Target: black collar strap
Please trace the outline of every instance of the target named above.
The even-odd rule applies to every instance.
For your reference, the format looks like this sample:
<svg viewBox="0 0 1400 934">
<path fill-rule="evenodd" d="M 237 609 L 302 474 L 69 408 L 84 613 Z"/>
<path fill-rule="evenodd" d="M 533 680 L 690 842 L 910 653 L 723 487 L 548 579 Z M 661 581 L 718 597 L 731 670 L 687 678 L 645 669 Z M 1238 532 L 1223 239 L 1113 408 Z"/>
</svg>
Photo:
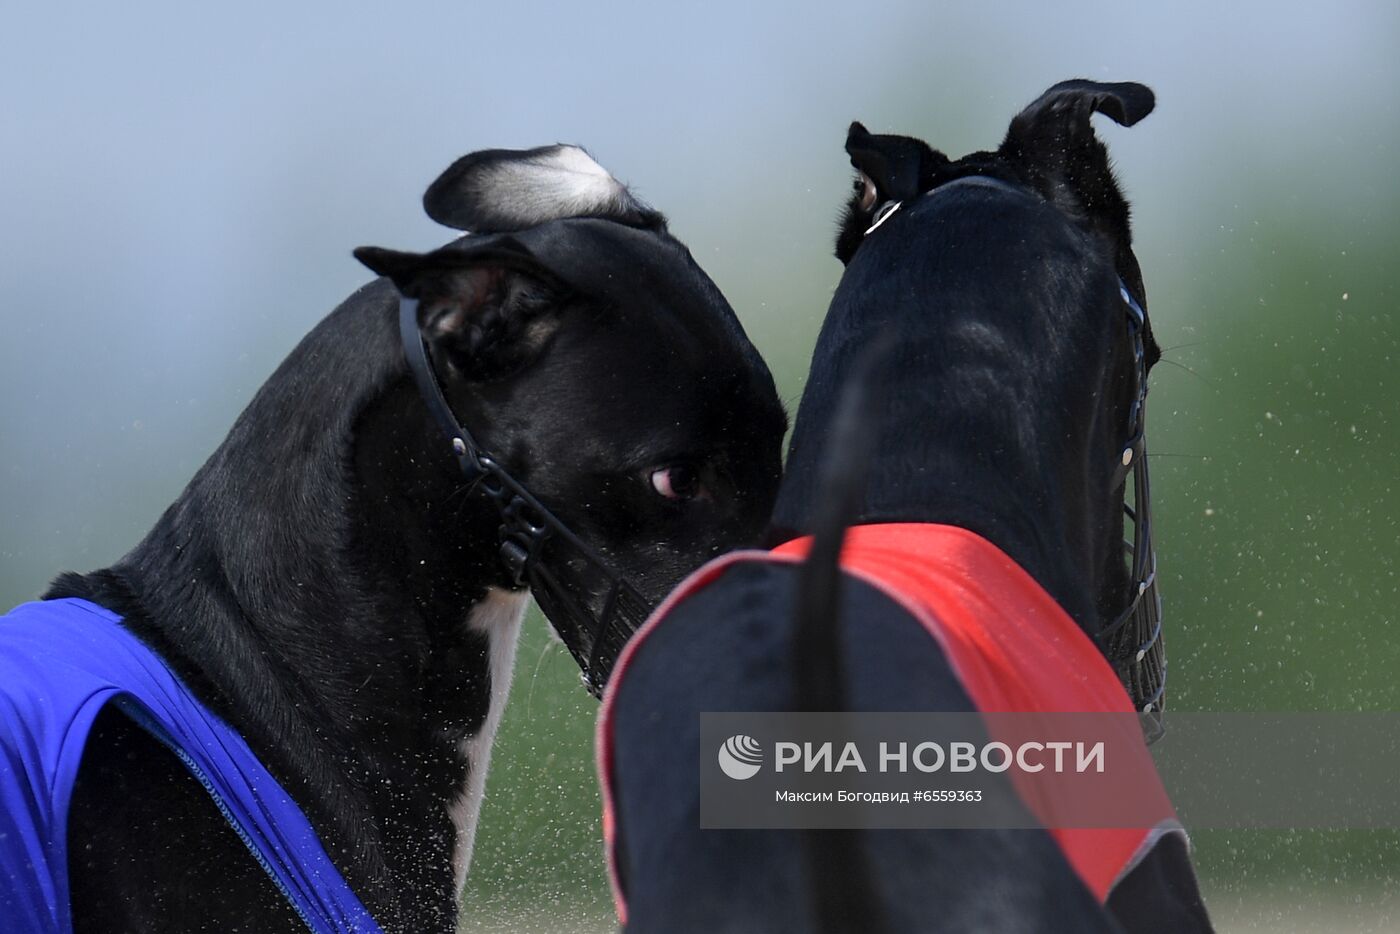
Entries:
<svg viewBox="0 0 1400 934">
<path fill-rule="evenodd" d="M 611 569 L 601 556 L 572 532 L 480 446 L 453 413 L 434 372 L 418 323 L 418 300 L 401 297 L 399 313 L 400 334 L 406 360 L 424 402 L 450 442 L 451 450 L 470 490 L 479 488 L 492 499 L 501 517 L 499 555 L 515 586 L 528 585 L 547 611 L 550 621 L 580 668 L 584 684 L 595 697 L 600 697 L 612 668 L 628 638 L 644 622 L 652 607 L 627 580 Z M 595 611 L 565 587 L 542 553 L 547 541 L 566 563 L 589 568 L 591 583 L 600 584 L 601 606 Z M 584 649 L 584 635 L 591 636 L 589 651 Z"/>
<path fill-rule="evenodd" d="M 872 222 L 865 232 L 864 236 L 867 236 L 882 225 L 886 220 L 900 209 L 902 202 L 892 200 L 885 202 L 878 207 L 872 216 Z"/>
<path fill-rule="evenodd" d="M 450 439 L 453 453 L 463 473 L 473 485 L 486 475 L 486 471 L 481 462 L 481 450 L 470 434 L 455 418 L 432 368 L 421 333 L 417 316 L 419 301 L 401 296 L 399 319 L 401 341 L 409 367 L 422 397 L 435 420 Z"/>
</svg>

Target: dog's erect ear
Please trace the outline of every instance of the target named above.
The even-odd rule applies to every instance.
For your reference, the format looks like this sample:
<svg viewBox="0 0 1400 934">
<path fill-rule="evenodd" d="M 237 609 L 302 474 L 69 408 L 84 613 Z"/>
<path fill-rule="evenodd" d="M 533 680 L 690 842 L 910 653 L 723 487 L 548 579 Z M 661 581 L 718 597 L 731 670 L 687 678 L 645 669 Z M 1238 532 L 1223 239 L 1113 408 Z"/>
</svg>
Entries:
<svg viewBox="0 0 1400 934">
<path fill-rule="evenodd" d="M 1131 126 L 1153 111 L 1155 100 L 1152 90 L 1138 83 L 1103 83 L 1085 80 L 1070 80 L 1054 85 L 1013 119 L 999 154 L 1051 203 L 1109 239 L 1119 274 L 1131 283 L 1137 281 L 1137 263 L 1132 256 L 1128 206 L 1113 175 L 1105 146 L 1096 138 L 1091 122 L 1092 114 L 1101 112 L 1123 126 Z"/>
<path fill-rule="evenodd" d="M 664 217 L 633 196 L 629 190 L 579 146 L 561 144 L 527 150 L 494 149 L 475 152 L 459 159 L 429 187 L 422 200 L 430 218 L 451 228 L 479 233 L 520 231 L 553 220 L 577 217 L 606 218 L 637 227 L 664 228 Z"/>
<path fill-rule="evenodd" d="M 1070 80 L 1054 85 L 1013 119 L 1000 151 L 1003 156 L 1035 175 L 1045 177 L 1070 176 L 1081 182 L 1088 181 L 1091 173 L 1108 171 L 1107 153 L 1096 137 L 1091 122 L 1093 113 L 1103 113 L 1121 125 L 1132 126 L 1152 111 L 1155 103 L 1153 92 L 1144 85 L 1129 82 L 1103 83 L 1085 80 Z"/>
<path fill-rule="evenodd" d="M 1075 79 L 1061 82 L 1048 89 L 1034 102 L 1025 108 L 1012 122 L 1011 132 L 1027 136 L 1039 133 L 1059 133 L 1070 139 L 1075 133 L 1090 133 L 1089 118 L 1094 113 L 1102 113 L 1121 125 L 1130 127 L 1152 112 L 1155 102 L 1153 92 L 1144 85 L 1130 82 L 1106 83 Z"/>
<path fill-rule="evenodd" d="M 849 262 L 875 218 L 876 211 L 885 203 L 908 201 L 932 187 L 937 169 L 948 164 L 948 158 L 920 140 L 905 136 L 871 134 L 860 122 L 853 122 L 849 128 L 845 147 L 853 166 L 858 171 L 854 192 L 847 204 L 839 225 L 835 253 L 844 264 Z"/>
<path fill-rule="evenodd" d="M 936 168 L 948 162 L 947 158 L 920 140 L 904 136 L 871 134 L 860 122 L 853 122 L 849 129 L 845 148 L 854 167 L 861 173 L 861 181 L 873 184 L 876 204 L 889 200 L 902 201 L 915 197 L 927 189 Z M 858 199 L 864 194 L 857 191 Z"/>
<path fill-rule="evenodd" d="M 532 359 L 555 331 L 566 291 L 523 245 L 509 238 L 494 238 L 489 245 L 475 250 L 449 246 L 423 255 L 374 247 L 356 248 L 353 255 L 373 271 L 392 280 L 402 295 L 419 300 L 418 321 L 424 337 L 462 374 L 470 378 L 490 378 L 504 375 Z"/>
</svg>

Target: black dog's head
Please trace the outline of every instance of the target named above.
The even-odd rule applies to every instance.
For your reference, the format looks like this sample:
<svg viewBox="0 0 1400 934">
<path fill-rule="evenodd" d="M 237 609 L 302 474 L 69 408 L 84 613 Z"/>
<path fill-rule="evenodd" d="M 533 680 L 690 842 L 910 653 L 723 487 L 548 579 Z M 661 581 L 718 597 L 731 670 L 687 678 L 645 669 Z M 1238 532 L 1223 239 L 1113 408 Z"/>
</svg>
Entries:
<svg viewBox="0 0 1400 934">
<path fill-rule="evenodd" d="M 457 418 L 502 465 L 567 526 L 654 602 L 709 556 L 756 539 L 767 519 L 781 475 L 780 444 L 787 424 L 770 375 L 726 301 L 656 212 L 644 206 L 580 148 L 557 146 L 523 152 L 497 150 L 467 155 L 435 182 L 424 198 L 431 217 L 472 234 L 451 245 L 423 255 L 362 247 L 355 255 L 419 303 L 419 322 L 433 366 Z M 599 599 L 598 585 L 565 560 L 558 573 L 580 577 L 560 582 L 586 599 Z"/>
<path fill-rule="evenodd" d="M 916 138 L 871 134 L 859 121 L 850 126 L 845 147 L 857 174 L 852 195 L 840 220 L 835 255 L 848 265 L 871 227 L 894 203 L 904 203 L 958 178 L 981 175 L 1032 189 L 1066 215 L 1101 238 L 1113 259 L 1119 276 L 1146 305 L 1141 272 L 1131 246 L 1128 206 L 1114 177 L 1104 145 L 1096 137 L 1089 118 L 1101 112 L 1123 126 L 1131 126 L 1153 111 L 1154 93 L 1142 84 L 1067 80 L 1051 87 L 1012 120 L 1006 138 L 995 152 L 975 152 L 955 161 Z M 1160 355 L 1149 325 L 1146 336 L 1149 365 Z"/>
</svg>

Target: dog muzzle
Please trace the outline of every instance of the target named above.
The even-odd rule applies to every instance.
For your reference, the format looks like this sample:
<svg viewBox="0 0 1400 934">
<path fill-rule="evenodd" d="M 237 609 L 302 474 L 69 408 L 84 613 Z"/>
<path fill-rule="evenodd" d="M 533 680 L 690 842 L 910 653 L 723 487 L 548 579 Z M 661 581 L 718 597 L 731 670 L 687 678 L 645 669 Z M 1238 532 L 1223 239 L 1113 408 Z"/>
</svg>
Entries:
<svg viewBox="0 0 1400 934">
<path fill-rule="evenodd" d="M 418 300 L 401 297 L 399 315 L 400 333 L 407 361 L 425 403 L 450 441 L 453 455 L 471 490 L 479 490 L 491 499 L 500 515 L 499 556 L 514 585 L 527 586 L 579 667 L 584 685 L 596 697 L 601 697 L 613 667 L 627 641 L 649 615 L 654 606 L 596 550 L 583 541 L 481 447 L 453 413 L 432 368 L 417 321 Z"/>
<path fill-rule="evenodd" d="M 1117 478 L 1125 485 L 1131 475 L 1133 505 L 1124 504 L 1125 516 L 1132 525 L 1131 538 L 1123 543 L 1129 557 L 1132 591 L 1128 606 L 1096 635 L 1099 642 L 1141 715 L 1148 743 L 1156 741 L 1165 731 L 1163 719 L 1167 666 L 1162 624 L 1162 606 L 1157 584 L 1155 549 L 1153 543 L 1149 473 L 1145 437 L 1145 409 L 1147 390 L 1147 368 L 1144 342 L 1145 312 L 1125 285 L 1120 285 L 1121 296 L 1128 311 L 1128 329 L 1134 357 L 1136 395 L 1129 416 L 1130 435 L 1121 455 Z"/>
</svg>

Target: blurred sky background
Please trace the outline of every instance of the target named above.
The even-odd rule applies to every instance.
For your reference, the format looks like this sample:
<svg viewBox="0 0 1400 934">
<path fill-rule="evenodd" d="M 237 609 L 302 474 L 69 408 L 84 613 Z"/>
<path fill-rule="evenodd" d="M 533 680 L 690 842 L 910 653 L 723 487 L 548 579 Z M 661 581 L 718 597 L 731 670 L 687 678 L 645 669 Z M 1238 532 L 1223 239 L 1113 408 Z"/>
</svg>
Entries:
<svg viewBox="0 0 1400 934">
<path fill-rule="evenodd" d="M 58 570 L 103 567 L 135 543 L 224 435 L 237 413 L 304 332 L 369 276 L 349 255 L 361 243 L 425 250 L 451 238 L 421 213 L 420 193 L 455 158 L 472 149 L 578 142 L 659 209 L 726 293 L 793 404 L 840 264 L 830 257 L 835 216 L 851 180 L 842 145 L 848 121 L 922 137 L 951 155 L 997 146 L 1014 112 L 1063 77 L 1144 81 L 1157 91 L 1157 112 L 1131 130 L 1097 118 L 1132 204 L 1155 332 L 1168 358 L 1153 374 L 1149 426 L 1174 705 L 1179 709 L 1400 709 L 1396 550 L 1400 540 L 1397 288 L 1388 280 L 1400 255 L 1400 7 L 1393 3 L 981 4 L 878 3 L 564 4 L 4 3 L 0 12 L 0 603 L 33 599 Z M 593 704 L 537 617 L 529 626 L 494 767 L 467 900 L 467 929 L 574 930 L 608 925 L 590 747 Z M 1400 925 L 1400 840 L 1394 833 L 1198 833 L 1198 857 L 1210 903 L 1226 930 L 1392 930 Z"/>
</svg>

